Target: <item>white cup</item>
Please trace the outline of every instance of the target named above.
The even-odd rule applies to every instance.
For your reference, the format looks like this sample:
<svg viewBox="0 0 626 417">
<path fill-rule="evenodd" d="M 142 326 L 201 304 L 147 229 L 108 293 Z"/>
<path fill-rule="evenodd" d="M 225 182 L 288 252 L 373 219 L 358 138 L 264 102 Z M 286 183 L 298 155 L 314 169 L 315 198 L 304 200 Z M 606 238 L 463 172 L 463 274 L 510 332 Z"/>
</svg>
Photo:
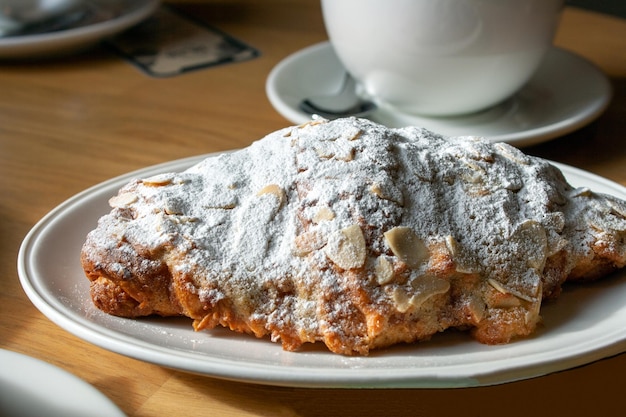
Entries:
<svg viewBox="0 0 626 417">
<path fill-rule="evenodd" d="M 551 46 L 564 0 L 321 0 L 325 25 L 333 48 L 346 69 L 359 83 L 363 92 L 379 103 L 408 113 L 432 116 L 450 116 L 476 112 L 498 104 L 515 93 L 529 80 L 540 64 L 546 52 Z"/>
</svg>

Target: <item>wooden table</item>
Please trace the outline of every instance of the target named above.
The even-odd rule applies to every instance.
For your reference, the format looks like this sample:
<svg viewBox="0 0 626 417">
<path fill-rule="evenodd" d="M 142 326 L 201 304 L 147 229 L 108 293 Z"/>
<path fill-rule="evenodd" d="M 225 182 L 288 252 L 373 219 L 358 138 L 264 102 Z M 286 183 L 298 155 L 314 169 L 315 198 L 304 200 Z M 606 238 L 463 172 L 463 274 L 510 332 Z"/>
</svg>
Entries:
<svg viewBox="0 0 626 417">
<path fill-rule="evenodd" d="M 259 49 L 262 56 L 250 61 L 211 68 L 164 79 L 149 78 L 103 46 L 79 55 L 42 62 L 0 63 L 0 347 L 41 358 L 71 372 L 96 386 L 130 416 L 189 416 L 204 415 L 235 416 L 283 416 L 494 415 L 608 416 L 618 413 L 626 383 L 626 358 L 624 354 L 571 370 L 529 380 L 490 387 L 447 390 L 345 390 L 284 388 L 225 381 L 182 373 L 118 355 L 90 344 L 57 327 L 34 307 L 21 289 L 15 268 L 19 244 L 32 226 L 53 207 L 81 190 L 112 177 L 141 167 L 188 156 L 242 147 L 269 132 L 289 124 L 269 105 L 263 85 L 270 70 L 289 53 L 326 39 L 318 1 L 239 0 L 186 3 L 181 7 Z M 611 105 L 597 121 L 574 133 L 526 150 L 527 152 L 585 169 L 626 185 L 626 20 L 569 7 L 564 13 L 556 43 L 591 60 L 608 74 L 615 90 Z"/>
</svg>

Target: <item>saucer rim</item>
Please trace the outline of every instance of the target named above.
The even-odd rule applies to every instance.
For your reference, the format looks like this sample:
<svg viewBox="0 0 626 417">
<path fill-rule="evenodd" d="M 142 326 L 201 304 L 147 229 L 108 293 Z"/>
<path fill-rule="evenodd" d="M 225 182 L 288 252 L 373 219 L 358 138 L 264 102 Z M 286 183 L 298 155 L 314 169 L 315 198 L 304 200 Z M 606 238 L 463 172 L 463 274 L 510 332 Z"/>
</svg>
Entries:
<svg viewBox="0 0 626 417">
<path fill-rule="evenodd" d="M 126 415 L 113 401 L 97 388 L 88 382 L 64 369 L 38 358 L 17 351 L 0 348 L 0 361 L 3 365 L 0 369 L 0 384 L 3 392 L 0 392 L 0 416 L 11 415 L 17 416 L 38 415 L 42 412 L 49 416 L 74 415 L 87 415 L 95 417 L 125 417 Z"/>
<path fill-rule="evenodd" d="M 587 98 L 588 104 L 584 109 L 566 115 L 561 120 L 514 132 L 494 135 L 481 135 L 494 142 L 505 142 L 518 147 L 530 146 L 557 138 L 573 132 L 589 124 L 599 117 L 606 109 L 610 103 L 613 93 L 611 84 L 606 74 L 594 64 L 585 58 L 573 52 L 553 45 L 548 53 L 562 53 L 581 66 L 585 65 L 587 71 L 595 76 L 594 82 L 599 86 L 594 97 Z M 281 80 L 291 71 L 295 63 L 332 47 L 329 41 L 323 41 L 301 49 L 287 56 L 272 68 L 266 80 L 266 94 L 271 104 L 277 112 L 291 122 L 299 124 L 311 120 L 311 116 L 300 110 L 286 99 L 286 94 L 280 91 Z M 389 127 L 399 127 L 409 125 L 405 124 L 388 123 L 389 115 L 393 111 L 379 107 L 369 118 Z M 418 124 L 420 120 L 428 120 L 442 122 L 445 118 L 418 116 L 397 112 L 402 117 L 415 120 L 413 124 Z M 529 82 L 536 80 L 538 76 L 534 76 Z M 451 118 L 449 120 L 458 120 L 462 118 Z M 305 98 L 299 96 L 297 100 Z"/>
<path fill-rule="evenodd" d="M 28 58 L 52 57 L 80 50 L 125 30 L 146 19 L 160 7 L 161 0 L 143 0 L 134 2 L 131 6 L 125 5 L 125 9 L 119 14 L 111 18 L 89 24 L 84 26 L 70 27 L 58 31 L 0 38 L 0 60 L 11 60 Z M 107 7 L 106 2 L 98 0 L 95 5 L 101 7 Z"/>
</svg>

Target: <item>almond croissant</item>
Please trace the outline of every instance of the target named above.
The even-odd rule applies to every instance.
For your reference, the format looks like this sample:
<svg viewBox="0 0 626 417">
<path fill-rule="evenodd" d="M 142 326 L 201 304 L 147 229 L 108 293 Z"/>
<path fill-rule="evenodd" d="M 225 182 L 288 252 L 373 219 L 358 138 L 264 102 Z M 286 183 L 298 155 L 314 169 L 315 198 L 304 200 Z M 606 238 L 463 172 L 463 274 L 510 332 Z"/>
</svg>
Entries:
<svg viewBox="0 0 626 417">
<path fill-rule="evenodd" d="M 351 118 L 329 122 L 322 120 L 280 130 L 242 150 L 209 158 L 181 173 L 168 173 L 129 182 L 110 201 L 113 208 L 87 237 L 81 256 L 95 306 L 111 314 L 127 317 L 183 315 L 191 318 L 196 331 L 220 326 L 281 342 L 284 349 L 295 350 L 305 343 L 322 342 L 335 353 L 365 355 L 372 349 L 425 339 L 448 328 L 468 329 L 478 341 L 494 345 L 531 334 L 539 322 L 542 299 L 557 297 L 565 280 L 595 279 L 626 265 L 626 202 L 569 185 L 559 170 L 544 160 L 531 157 L 510 146 L 473 137 L 447 138 L 419 128 L 390 129 L 366 120 Z"/>
</svg>

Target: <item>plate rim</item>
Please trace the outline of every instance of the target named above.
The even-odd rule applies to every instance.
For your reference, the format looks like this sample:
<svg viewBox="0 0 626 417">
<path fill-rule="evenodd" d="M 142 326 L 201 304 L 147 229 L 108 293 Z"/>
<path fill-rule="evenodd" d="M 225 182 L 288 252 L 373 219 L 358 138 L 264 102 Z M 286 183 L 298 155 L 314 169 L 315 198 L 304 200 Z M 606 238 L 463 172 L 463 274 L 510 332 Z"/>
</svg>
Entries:
<svg viewBox="0 0 626 417">
<path fill-rule="evenodd" d="M 154 165 L 120 175 L 92 186 L 74 195 L 52 209 L 31 228 L 19 248 L 17 263 L 19 280 L 30 301 L 50 320 L 65 330 L 90 343 L 110 351 L 139 360 L 182 371 L 216 378 L 278 386 L 324 388 L 454 388 L 494 385 L 537 377 L 597 361 L 626 351 L 626 330 L 618 329 L 600 338 L 604 343 L 598 346 L 598 339 L 589 340 L 584 348 L 571 352 L 571 346 L 563 346 L 529 365 L 516 363 L 513 367 L 501 365 L 481 372 L 477 364 L 452 366 L 456 370 L 450 374 L 449 366 L 445 368 L 445 375 L 441 373 L 442 368 L 433 368 L 430 374 L 424 374 L 416 377 L 414 370 L 393 368 L 395 375 L 383 375 L 381 369 L 341 368 L 340 375 L 334 374 L 329 380 L 326 367 L 316 370 L 302 365 L 277 369 L 276 365 L 245 361 L 211 357 L 206 354 L 201 355 L 204 362 L 198 370 L 198 353 L 167 348 L 111 330 L 91 321 L 81 322 L 65 312 L 62 303 L 52 295 L 41 290 L 41 284 L 31 278 L 32 246 L 61 215 L 83 201 L 88 201 L 95 192 L 105 189 L 120 186 L 134 177 L 185 168 L 208 157 L 215 157 L 223 152 L 218 152 L 179 159 Z M 550 161 L 567 175 L 578 175 L 626 195 L 626 188 L 620 184 L 592 173 L 570 166 Z M 564 350 L 565 355 L 554 355 Z M 94 227 L 98 217 L 94 215 Z M 264 343 L 271 343 L 263 338 Z M 294 353 L 300 355 L 307 353 Z M 175 361 L 171 360 L 173 354 Z"/>
</svg>

